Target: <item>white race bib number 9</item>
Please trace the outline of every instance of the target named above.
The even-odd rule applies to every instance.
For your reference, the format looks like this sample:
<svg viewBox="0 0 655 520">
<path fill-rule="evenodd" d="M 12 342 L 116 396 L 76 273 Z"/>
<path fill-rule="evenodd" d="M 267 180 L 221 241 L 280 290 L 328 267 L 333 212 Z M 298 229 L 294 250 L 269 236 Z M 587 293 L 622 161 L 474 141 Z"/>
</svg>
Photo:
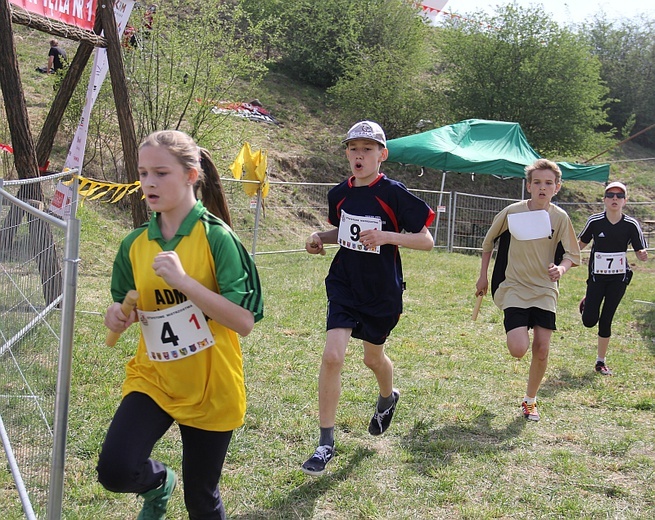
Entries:
<svg viewBox="0 0 655 520">
<path fill-rule="evenodd" d="M 625 252 L 607 253 L 596 252 L 594 259 L 594 274 L 624 274 L 626 271 L 626 261 L 627 261 Z"/>
<path fill-rule="evenodd" d="M 380 246 L 366 248 L 360 241 L 360 233 L 365 230 L 380 230 L 382 226 L 381 218 L 377 217 L 363 217 L 351 215 L 342 210 L 338 233 L 338 244 L 343 247 L 354 250 L 363 252 L 380 254 Z"/>
<path fill-rule="evenodd" d="M 173 307 L 159 311 L 145 311 L 137 310 L 141 328 L 150 360 L 164 362 L 178 360 L 195 354 L 215 344 L 215 342 L 203 313 L 194 303 L 188 301 Z"/>
</svg>

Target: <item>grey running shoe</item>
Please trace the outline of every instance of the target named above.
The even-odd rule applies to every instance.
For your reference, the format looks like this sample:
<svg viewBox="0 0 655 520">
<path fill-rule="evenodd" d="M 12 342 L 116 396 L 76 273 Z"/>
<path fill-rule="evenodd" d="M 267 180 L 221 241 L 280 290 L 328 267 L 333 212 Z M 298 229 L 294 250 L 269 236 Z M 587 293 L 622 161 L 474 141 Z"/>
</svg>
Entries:
<svg viewBox="0 0 655 520">
<path fill-rule="evenodd" d="M 324 471 L 327 464 L 335 455 L 335 451 L 334 446 L 327 445 L 323 445 L 317 447 L 314 453 L 302 466 L 302 471 L 308 475 L 317 476 L 321 475 Z"/>
<path fill-rule="evenodd" d="M 392 393 L 393 397 L 393 403 L 390 407 L 383 411 L 376 410 L 370 422 L 368 430 L 371 435 L 377 436 L 383 434 L 388 428 L 392 420 L 399 397 L 399 391 L 394 388 Z"/>
</svg>

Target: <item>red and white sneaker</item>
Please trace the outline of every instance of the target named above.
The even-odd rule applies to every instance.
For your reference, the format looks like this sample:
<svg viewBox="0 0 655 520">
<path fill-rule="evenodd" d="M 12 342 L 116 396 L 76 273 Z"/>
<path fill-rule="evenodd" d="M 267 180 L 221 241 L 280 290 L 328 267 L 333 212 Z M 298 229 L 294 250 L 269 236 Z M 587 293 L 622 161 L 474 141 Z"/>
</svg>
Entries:
<svg viewBox="0 0 655 520">
<path fill-rule="evenodd" d="M 536 401 L 529 405 L 527 401 L 523 401 L 521 405 L 522 410 L 524 417 L 528 420 L 536 422 L 540 420 L 540 416 L 537 407 Z"/>
</svg>

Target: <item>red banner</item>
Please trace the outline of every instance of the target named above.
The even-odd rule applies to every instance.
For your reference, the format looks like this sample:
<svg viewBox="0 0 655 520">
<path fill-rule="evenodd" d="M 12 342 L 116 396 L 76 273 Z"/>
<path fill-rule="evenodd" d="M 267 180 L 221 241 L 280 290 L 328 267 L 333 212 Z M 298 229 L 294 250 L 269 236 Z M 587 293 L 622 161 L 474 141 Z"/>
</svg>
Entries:
<svg viewBox="0 0 655 520">
<path fill-rule="evenodd" d="M 88 30 L 92 30 L 94 25 L 97 5 L 97 0 L 9 0 L 10 3 L 18 6 L 29 12 L 41 15 L 47 18 L 59 21 Z"/>
</svg>

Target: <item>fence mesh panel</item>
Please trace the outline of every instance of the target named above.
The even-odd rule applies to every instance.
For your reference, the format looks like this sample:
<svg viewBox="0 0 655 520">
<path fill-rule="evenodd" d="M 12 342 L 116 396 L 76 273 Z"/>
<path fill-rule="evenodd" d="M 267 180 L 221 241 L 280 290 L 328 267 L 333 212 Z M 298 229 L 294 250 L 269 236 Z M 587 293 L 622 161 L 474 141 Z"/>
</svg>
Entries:
<svg viewBox="0 0 655 520">
<path fill-rule="evenodd" d="M 6 446 L 13 454 L 32 507 L 39 517 L 45 515 L 49 486 L 52 451 L 61 321 L 62 265 L 66 231 L 28 213 L 0 196 L 0 296 L 0 414 L 10 446 Z M 54 193 L 57 180 L 49 178 L 46 182 L 35 184 L 4 182 L 1 187 L 10 194 L 43 211 Z M 40 198 L 45 202 L 27 198 L 31 195 Z"/>
<path fill-rule="evenodd" d="M 257 198 L 246 195 L 244 187 L 251 183 L 223 177 L 222 181 L 230 209 L 233 227 L 244 244 L 254 244 L 252 251 L 258 254 L 291 251 L 303 251 L 306 238 L 314 231 L 324 231 L 333 228 L 327 221 L 328 214 L 327 193 L 335 184 L 315 183 L 272 182 L 268 195 L 264 200 L 256 231 L 255 227 Z M 429 229 L 436 238 L 435 245 L 442 248 L 447 246 L 450 219 L 451 193 L 409 189 L 413 194 L 422 199 L 436 211 L 438 207 L 443 208 Z"/>
</svg>

